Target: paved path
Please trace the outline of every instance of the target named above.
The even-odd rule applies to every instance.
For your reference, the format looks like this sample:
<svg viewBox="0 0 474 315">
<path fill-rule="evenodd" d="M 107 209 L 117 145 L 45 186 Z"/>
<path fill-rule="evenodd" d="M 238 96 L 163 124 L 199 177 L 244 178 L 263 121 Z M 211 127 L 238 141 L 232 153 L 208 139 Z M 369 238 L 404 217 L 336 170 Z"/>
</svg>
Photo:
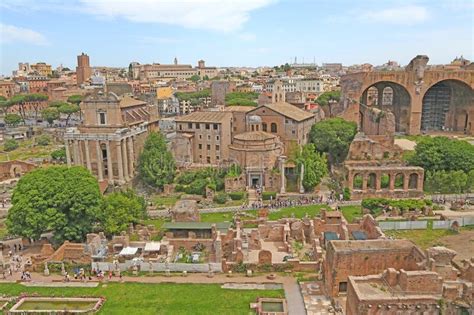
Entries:
<svg viewBox="0 0 474 315">
<path fill-rule="evenodd" d="M 306 311 L 304 301 L 300 291 L 300 289 L 296 279 L 292 278 L 290 279 L 292 280 L 283 282 L 284 286 L 285 294 L 287 300 L 289 315 L 302 315 L 306 314 Z"/>
</svg>

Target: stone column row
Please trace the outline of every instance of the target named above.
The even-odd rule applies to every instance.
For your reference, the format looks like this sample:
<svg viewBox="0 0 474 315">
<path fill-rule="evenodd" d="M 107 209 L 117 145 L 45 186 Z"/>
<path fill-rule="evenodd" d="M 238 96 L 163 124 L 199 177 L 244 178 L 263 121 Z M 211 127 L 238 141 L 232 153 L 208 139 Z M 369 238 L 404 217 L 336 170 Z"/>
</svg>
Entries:
<svg viewBox="0 0 474 315">
<path fill-rule="evenodd" d="M 117 161 L 118 177 L 118 182 L 120 185 L 134 177 L 135 168 L 134 138 L 131 136 L 114 142 Z M 93 172 L 92 168 L 91 155 L 89 144 L 89 140 L 83 140 L 84 144 L 84 151 L 80 141 L 81 140 L 66 140 L 65 145 L 67 166 L 71 166 L 73 164 L 87 167 L 89 171 Z M 104 180 L 104 169 L 101 142 L 100 140 L 95 140 L 96 148 L 97 176 L 99 181 Z M 112 158 L 112 146 L 111 141 L 105 141 L 107 156 L 107 170 L 108 180 L 111 184 L 114 180 L 114 176 Z M 72 157 L 71 154 L 71 144 L 72 146 Z"/>
</svg>

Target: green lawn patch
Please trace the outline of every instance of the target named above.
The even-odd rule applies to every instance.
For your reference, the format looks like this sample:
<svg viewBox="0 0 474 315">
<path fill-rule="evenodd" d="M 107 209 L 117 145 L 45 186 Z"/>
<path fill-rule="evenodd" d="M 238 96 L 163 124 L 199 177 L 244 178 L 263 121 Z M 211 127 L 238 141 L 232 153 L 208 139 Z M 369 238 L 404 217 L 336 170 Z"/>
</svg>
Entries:
<svg viewBox="0 0 474 315">
<path fill-rule="evenodd" d="M 201 222 L 210 222 L 212 223 L 223 222 L 227 221 L 230 222 L 233 220 L 233 216 L 234 212 L 218 212 L 216 213 L 201 213 L 200 218 L 201 216 Z M 257 212 L 256 210 L 250 210 L 244 212 L 255 216 Z M 245 220 L 245 216 L 243 216 L 242 219 Z"/>
<path fill-rule="evenodd" d="M 148 225 L 153 225 L 158 230 L 160 230 L 163 223 L 171 221 L 168 219 L 163 218 L 159 218 L 157 219 L 149 219 L 143 220 L 142 219 L 141 224 Z"/>
<path fill-rule="evenodd" d="M 434 246 L 439 245 L 443 245 L 438 241 L 442 237 L 452 235 L 457 233 L 448 229 L 439 229 L 435 230 L 431 229 L 427 229 L 425 230 L 392 230 L 384 231 L 385 235 L 400 239 L 407 239 L 412 241 L 419 246 L 424 249 Z"/>
<path fill-rule="evenodd" d="M 13 151 L 7 152 L 3 151 L 3 146 L 0 147 L 0 162 L 15 160 L 27 160 L 31 158 L 49 158 L 53 151 L 59 148 L 59 146 L 54 144 L 50 144 L 45 146 L 34 145 L 33 139 L 29 139 L 25 140 L 18 140 L 19 147 Z"/>
<path fill-rule="evenodd" d="M 327 206 L 321 205 L 307 205 L 305 206 L 299 206 L 282 208 L 279 210 L 275 212 L 271 212 L 269 215 L 269 220 L 277 220 L 281 218 L 288 218 L 292 217 L 292 214 L 294 214 L 296 218 L 302 218 L 307 214 L 311 217 L 312 217 L 319 214 L 322 207 L 323 208 L 328 208 Z"/>
<path fill-rule="evenodd" d="M 341 210 L 346 220 L 350 223 L 351 223 L 356 219 L 362 217 L 362 210 L 360 206 L 341 206 Z"/>
<path fill-rule="evenodd" d="M 171 206 L 175 205 L 178 200 L 180 199 L 180 195 L 165 196 L 155 195 L 157 196 L 153 196 L 151 199 L 154 205 L 159 206 Z"/>
<path fill-rule="evenodd" d="M 0 293 L 15 296 L 23 292 L 31 294 L 36 293 L 42 296 L 80 296 L 84 295 L 91 296 L 104 296 L 106 301 L 99 314 L 129 315 L 138 314 L 142 315 L 153 314 L 177 314 L 181 315 L 190 314 L 250 314 L 249 303 L 256 301 L 257 297 L 284 297 L 283 290 L 238 290 L 222 289 L 219 284 L 174 284 L 166 283 L 154 284 L 132 283 L 109 283 L 106 287 L 100 286 L 96 288 L 55 288 L 27 287 L 17 284 L 0 284 Z"/>
</svg>

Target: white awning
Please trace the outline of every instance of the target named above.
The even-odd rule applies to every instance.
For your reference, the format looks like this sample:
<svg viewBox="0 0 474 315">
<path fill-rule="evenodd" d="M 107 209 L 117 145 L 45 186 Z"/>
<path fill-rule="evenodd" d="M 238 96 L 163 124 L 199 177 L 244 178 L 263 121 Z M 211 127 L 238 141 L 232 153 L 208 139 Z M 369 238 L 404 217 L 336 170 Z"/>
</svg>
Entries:
<svg viewBox="0 0 474 315">
<path fill-rule="evenodd" d="M 139 248 L 133 247 L 124 247 L 119 254 L 121 256 L 128 256 L 135 255 L 137 253 L 138 249 Z"/>
<path fill-rule="evenodd" d="M 160 242 L 149 242 L 145 244 L 144 252 L 145 251 L 150 252 L 155 251 L 159 251 L 160 249 Z"/>
</svg>

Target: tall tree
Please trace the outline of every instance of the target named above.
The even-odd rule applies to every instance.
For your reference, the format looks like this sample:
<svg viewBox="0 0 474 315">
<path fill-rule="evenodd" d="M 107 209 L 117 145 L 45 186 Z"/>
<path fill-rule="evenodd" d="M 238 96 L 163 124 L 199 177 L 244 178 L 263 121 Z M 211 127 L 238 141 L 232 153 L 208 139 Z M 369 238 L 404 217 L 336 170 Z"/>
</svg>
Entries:
<svg viewBox="0 0 474 315">
<path fill-rule="evenodd" d="M 41 112 L 41 116 L 51 125 L 53 124 L 54 120 L 56 120 L 60 118 L 60 114 L 59 110 L 55 107 L 50 107 L 43 109 Z"/>
<path fill-rule="evenodd" d="M 467 142 L 462 140 L 451 139 L 446 137 L 423 137 L 417 144 L 415 148 L 415 153 L 409 157 L 408 162 L 412 165 L 421 166 L 427 171 L 438 171 L 442 170 L 449 171 L 454 171 L 461 170 L 466 173 L 470 172 L 474 167 L 474 146 Z"/>
<path fill-rule="evenodd" d="M 7 125 L 16 126 L 22 122 L 23 120 L 21 116 L 17 114 L 6 114 L 4 118 L 4 120 Z"/>
<path fill-rule="evenodd" d="M 168 149 L 164 138 L 160 133 L 152 132 L 148 136 L 145 142 L 144 148 L 139 158 L 138 167 L 140 178 L 149 185 L 162 189 L 164 184 L 172 183 L 175 171 L 175 163 L 172 154 Z"/>
<path fill-rule="evenodd" d="M 322 178 L 328 174 L 327 158 L 324 155 L 317 152 L 314 144 L 308 144 L 303 147 L 302 152 L 299 158 L 297 159 L 299 166 L 304 165 L 303 186 L 306 191 L 311 191 L 321 182 Z"/>
<path fill-rule="evenodd" d="M 318 122 L 312 126 L 309 137 L 311 143 L 315 144 L 317 150 L 328 154 L 329 162 L 332 164 L 338 164 L 344 161 L 348 153 L 349 147 L 357 132 L 357 124 L 354 122 L 350 122 L 340 118 L 332 118 Z"/>
<path fill-rule="evenodd" d="M 126 230 L 130 224 L 134 224 L 145 218 L 146 214 L 146 203 L 143 197 L 138 196 L 133 190 L 128 190 L 123 192 L 115 192 L 106 196 L 99 213 L 99 221 L 101 222 L 101 226 L 103 230 L 108 236 L 116 234 Z"/>
<path fill-rule="evenodd" d="M 37 240 L 43 232 L 52 231 L 56 242 L 60 243 L 65 240 L 76 241 L 83 241 L 87 233 L 91 232 L 96 221 L 101 201 L 101 196 L 97 180 L 83 167 L 52 166 L 45 168 L 38 168 L 28 173 L 21 178 L 14 190 L 12 198 L 12 206 L 9 211 L 6 223 L 10 233 Z"/>
<path fill-rule="evenodd" d="M 67 103 L 62 103 L 64 104 L 60 105 L 58 109 L 60 113 L 67 115 L 66 122 L 66 127 L 68 126 L 69 120 L 72 114 L 80 112 L 80 108 L 78 105 Z"/>
</svg>

